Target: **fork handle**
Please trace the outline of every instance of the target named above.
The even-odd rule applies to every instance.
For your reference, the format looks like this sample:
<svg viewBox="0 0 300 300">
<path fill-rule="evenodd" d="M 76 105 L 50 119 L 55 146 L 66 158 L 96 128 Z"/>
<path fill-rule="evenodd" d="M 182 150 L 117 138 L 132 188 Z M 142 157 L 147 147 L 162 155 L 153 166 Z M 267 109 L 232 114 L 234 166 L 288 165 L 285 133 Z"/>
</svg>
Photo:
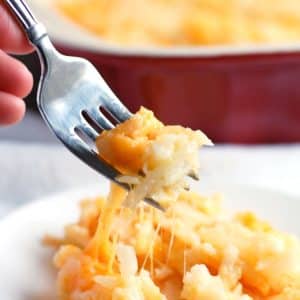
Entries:
<svg viewBox="0 0 300 300">
<path fill-rule="evenodd" d="M 29 8 L 25 1 L 21 0 L 4 0 L 4 1 L 10 8 L 21 24 L 25 31 L 31 43 L 35 46 L 36 46 L 40 43 L 39 42 L 43 37 L 47 36 L 47 32 L 45 28 L 42 24 L 38 22 Z"/>
</svg>

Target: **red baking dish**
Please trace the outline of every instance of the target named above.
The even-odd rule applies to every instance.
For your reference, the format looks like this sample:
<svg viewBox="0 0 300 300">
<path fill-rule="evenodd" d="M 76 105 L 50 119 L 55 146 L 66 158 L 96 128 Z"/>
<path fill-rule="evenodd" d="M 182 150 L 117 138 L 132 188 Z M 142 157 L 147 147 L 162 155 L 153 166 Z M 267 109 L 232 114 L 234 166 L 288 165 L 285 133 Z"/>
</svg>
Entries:
<svg viewBox="0 0 300 300">
<path fill-rule="evenodd" d="M 87 58 L 96 66 L 118 96 L 134 112 L 142 105 L 152 109 L 160 119 L 167 123 L 180 124 L 205 131 L 215 142 L 252 143 L 267 143 L 300 142 L 300 45 L 249 46 L 235 47 L 161 48 L 146 49 L 140 48 L 125 48 L 107 45 L 103 42 L 59 16 L 54 10 L 49 9 L 53 0 L 47 0 L 43 5 L 37 0 L 29 0 L 42 20 L 46 25 L 58 48 L 65 53 Z"/>
</svg>

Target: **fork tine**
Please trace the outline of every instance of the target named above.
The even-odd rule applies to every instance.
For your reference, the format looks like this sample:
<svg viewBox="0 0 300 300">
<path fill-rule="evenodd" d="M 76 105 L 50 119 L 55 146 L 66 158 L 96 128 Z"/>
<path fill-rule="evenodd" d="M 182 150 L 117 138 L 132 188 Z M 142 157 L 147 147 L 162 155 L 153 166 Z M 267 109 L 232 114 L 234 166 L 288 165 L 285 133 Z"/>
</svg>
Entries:
<svg viewBox="0 0 300 300">
<path fill-rule="evenodd" d="M 104 130 L 109 130 L 115 127 L 114 126 L 104 115 L 103 115 L 98 107 L 94 107 L 90 109 L 89 112 L 90 117 Z"/>
<path fill-rule="evenodd" d="M 114 98 L 110 99 L 107 101 L 105 101 L 104 107 L 110 115 L 120 123 L 121 123 L 129 119 L 132 115 L 130 111 L 114 96 Z"/>
<path fill-rule="evenodd" d="M 167 210 L 163 207 L 156 201 L 151 198 L 146 198 L 145 197 L 144 202 L 153 207 L 162 211 L 163 212 L 164 212 Z"/>
<path fill-rule="evenodd" d="M 89 166 L 102 175 L 103 175 L 117 184 L 128 190 L 131 188 L 125 183 L 121 183 L 116 179 L 122 174 L 110 165 L 105 162 L 97 153 L 90 149 L 88 145 L 84 142 L 76 135 L 73 133 L 67 143 L 63 139 L 62 141 L 67 147 L 70 151 L 88 164 Z M 147 198 L 143 200 L 150 205 L 161 210 L 162 211 L 166 211 L 159 203 L 152 199 Z"/>
<path fill-rule="evenodd" d="M 92 140 L 95 141 L 97 138 L 99 134 L 98 134 L 94 128 L 93 128 L 87 123 L 83 120 L 82 119 L 82 123 L 75 128 L 77 128 L 83 132 L 85 134 Z"/>
<path fill-rule="evenodd" d="M 67 144 L 63 141 L 70 151 L 84 161 L 91 167 L 96 171 L 111 180 L 117 183 L 116 178 L 121 175 L 120 174 L 117 170 L 100 158 L 98 154 L 89 147 L 81 138 L 74 134 L 73 134 L 71 138 Z"/>
</svg>

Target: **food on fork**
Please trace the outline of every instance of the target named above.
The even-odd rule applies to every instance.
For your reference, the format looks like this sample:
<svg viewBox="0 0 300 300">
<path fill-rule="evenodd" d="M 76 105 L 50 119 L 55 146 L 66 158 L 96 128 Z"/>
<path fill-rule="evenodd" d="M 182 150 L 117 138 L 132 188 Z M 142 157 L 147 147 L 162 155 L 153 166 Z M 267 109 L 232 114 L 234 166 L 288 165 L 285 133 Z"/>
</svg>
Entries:
<svg viewBox="0 0 300 300">
<path fill-rule="evenodd" d="M 190 129 L 179 126 L 165 126 L 158 120 L 157 120 L 152 112 L 142 107 L 131 119 L 111 130 L 103 132 L 98 138 L 96 143 L 100 156 L 110 164 L 117 168 L 124 176 L 118 178 L 119 182 L 127 183 L 133 187 L 126 198 L 126 204 L 134 207 L 137 203 L 145 198 L 150 198 L 163 205 L 177 198 L 178 194 L 184 189 L 189 188 L 186 177 L 191 176 L 195 177 L 198 172 L 199 166 L 199 160 L 198 151 L 201 146 L 208 145 L 212 145 L 212 143 L 200 130 L 194 131 Z"/>
<path fill-rule="evenodd" d="M 183 183 L 190 170 L 195 171 L 198 166 L 198 149 L 202 144 L 211 144 L 203 133 L 175 126 L 165 126 L 157 120 L 151 112 L 143 108 L 129 120 L 110 131 L 104 132 L 97 141 L 101 156 L 126 174 L 119 179 L 133 183 L 133 193 L 128 203 L 128 192 L 113 183 L 108 196 L 83 200 L 81 206 L 81 215 L 78 222 L 66 226 L 64 238 L 59 242 L 60 246 L 53 260 L 59 271 L 57 281 L 60 300 L 88 300 L 92 299 L 115 300 L 277 300 L 300 300 L 300 241 L 294 236 L 275 230 L 267 223 L 248 212 L 230 214 L 222 207 L 220 195 L 204 196 L 185 189 Z M 164 203 L 166 208 L 165 213 L 141 202 L 141 195 L 156 197 L 159 203 Z M 170 174 L 165 171 L 165 167 L 171 168 L 178 180 L 168 182 Z M 170 189 L 178 182 L 180 187 L 174 193 Z M 143 193 L 135 192 L 141 184 Z M 181 148 L 183 142 L 186 149 Z M 177 171 L 180 167 L 185 171 Z M 148 181 L 149 176 L 154 181 Z M 152 189 L 147 188 L 148 183 Z"/>
<path fill-rule="evenodd" d="M 126 46 L 148 46 L 159 45 L 166 46 L 243 44 L 298 42 L 300 33 L 300 23 L 299 0 L 252 0 L 248 1 L 242 0 L 187 0 L 129 0 L 125 1 L 115 0 L 57 0 L 57 5 L 62 13 L 76 23 L 109 42 Z"/>
</svg>

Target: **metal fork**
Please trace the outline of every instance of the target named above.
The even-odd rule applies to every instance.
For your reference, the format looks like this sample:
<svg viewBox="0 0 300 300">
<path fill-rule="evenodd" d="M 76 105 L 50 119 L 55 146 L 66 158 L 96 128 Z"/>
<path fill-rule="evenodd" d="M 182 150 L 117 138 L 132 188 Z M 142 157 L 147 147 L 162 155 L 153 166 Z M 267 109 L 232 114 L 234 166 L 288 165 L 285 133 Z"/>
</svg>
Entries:
<svg viewBox="0 0 300 300">
<path fill-rule="evenodd" d="M 37 97 L 37 104 L 41 114 L 48 125 L 59 139 L 70 151 L 95 170 L 116 183 L 128 189 L 130 188 L 128 185 L 120 183 L 117 179 L 121 174 L 114 168 L 99 157 L 99 156 L 78 132 L 82 133 L 94 142 L 99 134 L 99 130 L 111 130 L 114 126 L 109 120 L 100 110 L 101 108 L 107 111 L 117 123 L 123 122 L 132 116 L 128 109 L 121 103 L 92 64 L 86 60 L 76 57 L 71 57 L 63 55 L 57 51 L 51 42 L 44 26 L 36 20 L 25 1 L 21 0 L 5 0 L 23 27 L 30 41 L 36 50 L 39 56 L 41 67 L 41 75 Z M 147 203 L 157 208 L 162 209 L 160 205 L 152 199 L 144 199 Z"/>
</svg>

